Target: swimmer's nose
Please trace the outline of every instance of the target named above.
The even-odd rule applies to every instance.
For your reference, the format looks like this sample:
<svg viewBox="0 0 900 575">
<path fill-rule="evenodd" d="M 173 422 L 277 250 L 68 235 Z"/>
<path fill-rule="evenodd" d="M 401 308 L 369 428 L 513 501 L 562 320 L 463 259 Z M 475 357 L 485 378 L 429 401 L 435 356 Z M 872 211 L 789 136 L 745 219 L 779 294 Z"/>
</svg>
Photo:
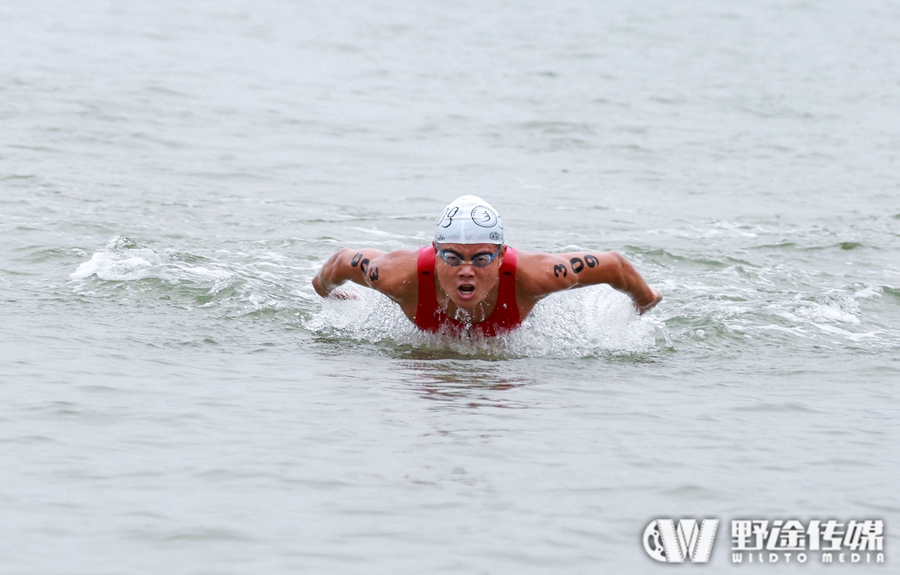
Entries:
<svg viewBox="0 0 900 575">
<path fill-rule="evenodd" d="M 459 266 L 458 272 L 458 276 L 463 277 L 475 277 L 475 267 L 470 264 L 464 264 Z"/>
</svg>

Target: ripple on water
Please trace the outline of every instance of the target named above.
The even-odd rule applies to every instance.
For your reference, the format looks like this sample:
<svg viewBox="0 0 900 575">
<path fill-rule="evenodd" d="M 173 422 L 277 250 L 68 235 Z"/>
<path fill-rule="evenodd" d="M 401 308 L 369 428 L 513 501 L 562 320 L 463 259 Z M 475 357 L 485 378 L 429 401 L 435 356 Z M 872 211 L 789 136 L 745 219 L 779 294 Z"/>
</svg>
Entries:
<svg viewBox="0 0 900 575">
<path fill-rule="evenodd" d="M 751 340 L 769 347 L 808 345 L 843 348 L 849 345 L 877 348 L 900 343 L 898 328 L 871 322 L 865 308 L 900 299 L 900 289 L 852 280 L 836 287 L 834 274 L 754 263 L 752 258 L 725 258 L 717 263 L 710 257 L 676 256 L 665 250 L 648 251 L 641 256 L 660 260 L 650 263 L 694 268 L 688 284 L 671 273 L 661 286 L 666 298 L 657 309 L 642 317 L 635 315 L 626 296 L 605 287 L 593 287 L 556 294 L 540 302 L 518 330 L 497 338 L 425 334 L 415 328 L 392 301 L 376 292 L 351 284 L 343 287 L 352 300 L 319 299 L 309 286 L 309 279 L 321 262 L 307 258 L 294 262 L 284 253 L 261 254 L 250 250 L 223 251 L 205 255 L 170 249 L 156 250 L 127 237 L 116 236 L 68 276 L 76 293 L 90 297 L 116 297 L 130 302 L 139 301 L 201 309 L 219 319 L 278 323 L 283 330 L 304 332 L 323 342 L 370 344 L 397 357 L 423 358 L 462 357 L 501 359 L 529 357 L 604 357 L 645 361 L 665 351 L 738 349 Z M 220 341 L 220 337 L 202 336 L 191 341 Z"/>
</svg>

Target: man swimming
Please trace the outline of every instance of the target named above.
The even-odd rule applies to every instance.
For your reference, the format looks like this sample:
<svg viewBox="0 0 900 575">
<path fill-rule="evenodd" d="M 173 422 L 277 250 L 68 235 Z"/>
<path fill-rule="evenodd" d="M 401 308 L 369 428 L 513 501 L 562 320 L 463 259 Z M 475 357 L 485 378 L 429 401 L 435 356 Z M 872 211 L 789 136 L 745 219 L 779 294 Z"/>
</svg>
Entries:
<svg viewBox="0 0 900 575">
<path fill-rule="evenodd" d="M 348 280 L 383 293 L 399 305 L 405 315 L 420 329 L 428 331 L 468 331 L 494 336 L 518 327 L 541 299 L 555 292 L 589 285 L 606 284 L 630 296 L 637 312 L 642 314 L 657 305 L 663 295 L 648 285 L 632 265 L 620 254 L 613 252 L 576 252 L 561 254 L 518 251 L 504 244 L 502 219 L 492 206 L 477 196 L 467 195 L 454 200 L 443 210 L 437 224 L 433 244 L 421 248 L 387 252 L 371 249 L 342 249 L 329 258 L 312 281 L 315 291 L 323 297 L 347 297 L 333 290 Z"/>
</svg>

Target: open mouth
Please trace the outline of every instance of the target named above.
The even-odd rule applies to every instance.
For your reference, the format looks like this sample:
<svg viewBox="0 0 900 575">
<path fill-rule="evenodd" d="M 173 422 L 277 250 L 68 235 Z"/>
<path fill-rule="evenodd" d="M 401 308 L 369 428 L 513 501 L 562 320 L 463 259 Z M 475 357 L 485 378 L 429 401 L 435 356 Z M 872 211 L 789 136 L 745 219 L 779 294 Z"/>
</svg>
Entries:
<svg viewBox="0 0 900 575">
<path fill-rule="evenodd" d="M 465 299 L 467 299 L 473 296 L 475 291 L 475 286 L 471 284 L 462 284 L 458 286 L 458 290 L 461 296 Z"/>
</svg>

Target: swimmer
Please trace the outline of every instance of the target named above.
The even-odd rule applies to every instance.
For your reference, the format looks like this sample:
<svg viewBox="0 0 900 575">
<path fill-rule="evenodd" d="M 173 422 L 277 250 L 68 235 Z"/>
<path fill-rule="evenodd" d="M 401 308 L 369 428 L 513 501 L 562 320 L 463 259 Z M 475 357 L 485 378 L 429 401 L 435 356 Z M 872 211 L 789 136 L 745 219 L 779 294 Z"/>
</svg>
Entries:
<svg viewBox="0 0 900 575">
<path fill-rule="evenodd" d="M 420 329 L 433 332 L 443 330 L 478 332 L 490 338 L 518 327 L 541 299 L 555 292 L 591 285 L 606 284 L 631 297 L 636 312 L 642 314 L 656 306 L 662 298 L 662 294 L 648 285 L 629 261 L 618 253 L 582 251 L 560 254 L 519 251 L 504 244 L 502 219 L 492 206 L 477 196 L 467 194 L 450 203 L 439 216 L 432 244 L 421 248 L 385 252 L 373 249 L 342 249 L 329 258 L 311 282 L 321 297 L 347 298 L 347 294 L 335 289 L 348 280 L 382 293 L 398 304 L 406 316 Z"/>
</svg>

